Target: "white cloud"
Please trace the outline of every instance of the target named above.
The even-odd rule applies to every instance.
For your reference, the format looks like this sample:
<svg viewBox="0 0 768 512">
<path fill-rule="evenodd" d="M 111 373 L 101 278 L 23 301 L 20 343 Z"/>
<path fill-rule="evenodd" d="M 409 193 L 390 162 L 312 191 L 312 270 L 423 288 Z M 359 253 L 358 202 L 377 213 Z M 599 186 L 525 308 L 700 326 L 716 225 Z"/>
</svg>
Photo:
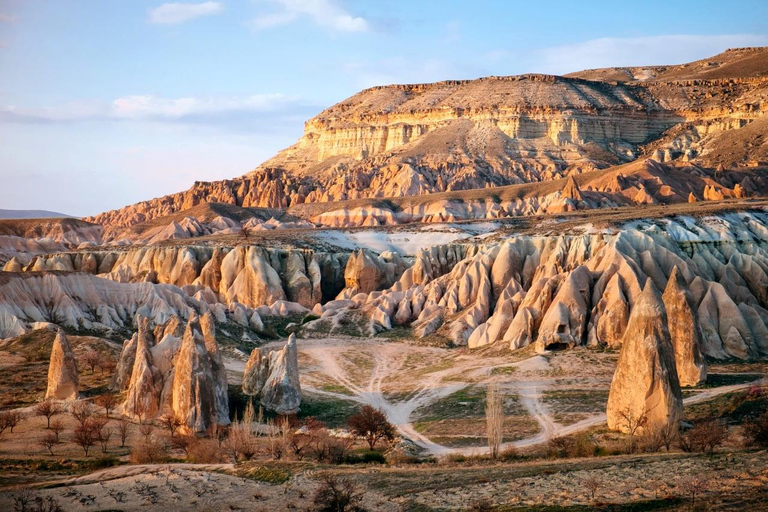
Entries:
<svg viewBox="0 0 768 512">
<path fill-rule="evenodd" d="M 531 52 L 523 59 L 531 67 L 530 72 L 561 74 L 587 69 L 606 67 L 679 64 L 705 58 L 719 53 L 730 47 L 761 46 L 768 44 L 768 36 L 744 34 L 729 35 L 669 35 L 633 38 L 602 38 L 569 45 L 559 46 Z"/>
<path fill-rule="evenodd" d="M 220 2 L 207 1 L 200 3 L 167 3 L 155 8 L 149 10 L 149 22 L 157 24 L 180 24 L 200 17 L 218 14 L 224 9 Z"/>
<path fill-rule="evenodd" d="M 236 97 L 225 97 L 201 98 L 189 97 L 172 99 L 148 95 L 138 95 L 119 98 L 111 102 L 110 115 L 120 119 L 180 119 L 193 116 L 218 115 L 229 113 L 262 112 L 273 112 L 280 109 L 298 102 L 297 98 L 279 94 L 266 94 Z"/>
<path fill-rule="evenodd" d="M 249 25 L 258 30 L 287 24 L 291 23 L 304 16 L 308 17 L 319 26 L 335 32 L 364 32 L 369 30 L 369 24 L 364 18 L 352 15 L 332 0 L 269 0 L 270 2 L 279 6 L 280 10 L 277 12 L 260 15 L 250 21 Z"/>
</svg>

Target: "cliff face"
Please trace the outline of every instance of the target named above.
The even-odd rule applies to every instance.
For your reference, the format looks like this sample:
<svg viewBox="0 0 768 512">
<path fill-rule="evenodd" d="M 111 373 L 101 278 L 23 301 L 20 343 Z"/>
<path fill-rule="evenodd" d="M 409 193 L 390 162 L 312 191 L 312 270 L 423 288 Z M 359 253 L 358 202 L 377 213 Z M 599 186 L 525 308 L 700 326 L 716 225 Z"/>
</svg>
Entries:
<svg viewBox="0 0 768 512">
<path fill-rule="evenodd" d="M 551 180 L 575 173 L 626 163 L 645 156 L 664 162 L 687 162 L 742 167 L 755 164 L 753 154 L 726 151 L 733 133 L 741 131 L 763 117 L 768 107 L 768 53 L 762 49 L 749 52 L 729 52 L 713 58 L 713 66 L 697 63 L 691 68 L 656 67 L 644 74 L 630 68 L 617 68 L 614 73 L 598 70 L 582 74 L 588 78 L 529 75 L 411 85 L 398 85 L 369 88 L 327 109 L 305 124 L 305 132 L 299 141 L 242 178 L 210 183 L 199 182 L 187 191 L 105 213 L 89 219 L 112 230 L 179 212 L 204 202 L 221 202 L 245 207 L 286 208 L 302 204 L 379 197 L 399 197 Z"/>
</svg>

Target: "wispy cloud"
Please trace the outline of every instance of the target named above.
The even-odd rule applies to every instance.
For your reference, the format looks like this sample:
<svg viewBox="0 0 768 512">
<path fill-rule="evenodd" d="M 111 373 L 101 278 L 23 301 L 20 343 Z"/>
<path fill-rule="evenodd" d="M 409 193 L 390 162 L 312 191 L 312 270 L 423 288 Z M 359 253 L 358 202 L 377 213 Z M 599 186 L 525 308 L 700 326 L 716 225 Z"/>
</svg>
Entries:
<svg viewBox="0 0 768 512">
<path fill-rule="evenodd" d="M 303 17 L 307 17 L 316 25 L 334 32 L 366 32 L 371 27 L 365 18 L 352 15 L 342 7 L 332 0 L 266 0 L 278 6 L 278 11 L 259 15 L 250 21 L 249 25 L 258 30 L 289 24 Z"/>
<path fill-rule="evenodd" d="M 17 21 L 17 17 L 13 15 L 8 13 L 0 12 L 0 23 L 13 23 Z"/>
<path fill-rule="evenodd" d="M 177 123 L 191 125 L 216 127 L 228 131 L 257 132 L 266 133 L 275 128 L 300 130 L 305 120 L 319 111 L 320 107 L 306 102 L 297 97 L 280 94 L 261 94 L 245 96 L 194 97 L 168 98 L 150 95 L 136 95 L 121 97 L 109 102 L 81 101 L 67 103 L 52 107 L 35 108 L 12 106 L 0 106 L 0 123 L 48 124 L 53 123 L 99 122 L 111 121 L 120 122 Z"/>
<path fill-rule="evenodd" d="M 668 35 L 633 38 L 602 38 L 530 52 L 525 60 L 531 68 L 530 71 L 560 74 L 601 67 L 659 65 L 684 63 L 712 56 L 730 47 L 761 46 L 768 44 L 768 35 L 735 34 L 733 35 Z M 519 56 L 509 55 L 519 61 Z"/>
<path fill-rule="evenodd" d="M 175 24 L 179 24 L 201 17 L 213 15 L 217 14 L 223 11 L 223 7 L 221 3 L 212 1 L 208 1 L 200 3 L 166 3 L 149 10 L 149 22 L 157 24 L 165 24 L 170 25 Z"/>
</svg>

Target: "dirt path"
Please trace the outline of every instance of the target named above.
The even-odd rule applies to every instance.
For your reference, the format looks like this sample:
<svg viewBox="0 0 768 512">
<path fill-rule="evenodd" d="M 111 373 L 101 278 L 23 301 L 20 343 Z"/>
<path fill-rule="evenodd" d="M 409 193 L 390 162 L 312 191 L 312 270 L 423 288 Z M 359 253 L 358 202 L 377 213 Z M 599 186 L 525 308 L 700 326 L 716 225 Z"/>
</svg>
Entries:
<svg viewBox="0 0 768 512">
<path fill-rule="evenodd" d="M 486 453 L 487 447 L 453 448 L 436 443 L 415 429 L 413 423 L 416 411 L 471 385 L 500 381 L 509 391 L 517 394 L 520 403 L 540 427 L 539 433 L 528 438 L 504 444 L 503 447 L 523 448 L 543 443 L 554 437 L 572 434 L 606 423 L 605 413 L 596 414 L 570 425 L 561 425 L 554 420 L 552 413 L 542 399 L 543 393 L 557 384 L 556 377 L 543 378 L 551 369 L 546 357 L 536 355 L 522 361 L 511 363 L 503 358 L 478 357 L 466 354 L 455 355 L 446 350 L 413 346 L 408 344 L 374 340 L 373 341 L 302 340 L 299 347 L 301 353 L 310 357 L 315 363 L 314 371 L 347 390 L 349 394 L 322 389 L 316 384 L 301 382 L 305 391 L 362 404 L 369 404 L 384 411 L 401 434 L 431 455 L 440 456 L 453 453 L 468 455 Z M 684 404 L 693 404 L 748 387 L 755 383 L 747 383 L 707 389 L 685 399 Z M 351 354 L 368 357 L 372 362 L 371 369 L 342 364 Z M 493 376 L 493 369 L 514 367 L 522 374 L 516 378 L 504 380 Z M 414 354 L 425 358 L 424 368 L 405 367 L 409 356 Z M 429 365 L 447 358 L 450 364 L 431 372 L 426 371 Z"/>
</svg>

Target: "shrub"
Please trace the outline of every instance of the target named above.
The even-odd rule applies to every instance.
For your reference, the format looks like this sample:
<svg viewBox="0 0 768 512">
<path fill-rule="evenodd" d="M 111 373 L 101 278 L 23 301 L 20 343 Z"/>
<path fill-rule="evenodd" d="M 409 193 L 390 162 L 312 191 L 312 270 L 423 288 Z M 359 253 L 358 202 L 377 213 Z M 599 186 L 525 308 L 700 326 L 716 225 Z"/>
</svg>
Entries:
<svg viewBox="0 0 768 512">
<path fill-rule="evenodd" d="M 157 463 L 167 458 L 167 450 L 165 442 L 153 435 L 151 435 L 144 438 L 132 447 L 130 455 L 130 462 L 136 464 L 140 464 Z"/>
<path fill-rule="evenodd" d="M 745 443 L 749 446 L 753 446 L 763 448 L 768 448 L 768 411 L 751 421 L 745 422 L 743 426 Z"/>
<path fill-rule="evenodd" d="M 216 441 L 211 439 L 192 438 L 194 439 L 188 448 L 188 461 L 195 463 L 218 463 L 223 462 L 224 458 L 222 449 Z"/>
<path fill-rule="evenodd" d="M 352 481 L 346 478 L 338 478 L 333 475 L 323 475 L 321 486 L 316 492 L 313 501 L 316 511 L 321 512 L 362 512 L 365 510 L 361 505 L 363 499 L 363 495 L 353 483 Z"/>
</svg>

